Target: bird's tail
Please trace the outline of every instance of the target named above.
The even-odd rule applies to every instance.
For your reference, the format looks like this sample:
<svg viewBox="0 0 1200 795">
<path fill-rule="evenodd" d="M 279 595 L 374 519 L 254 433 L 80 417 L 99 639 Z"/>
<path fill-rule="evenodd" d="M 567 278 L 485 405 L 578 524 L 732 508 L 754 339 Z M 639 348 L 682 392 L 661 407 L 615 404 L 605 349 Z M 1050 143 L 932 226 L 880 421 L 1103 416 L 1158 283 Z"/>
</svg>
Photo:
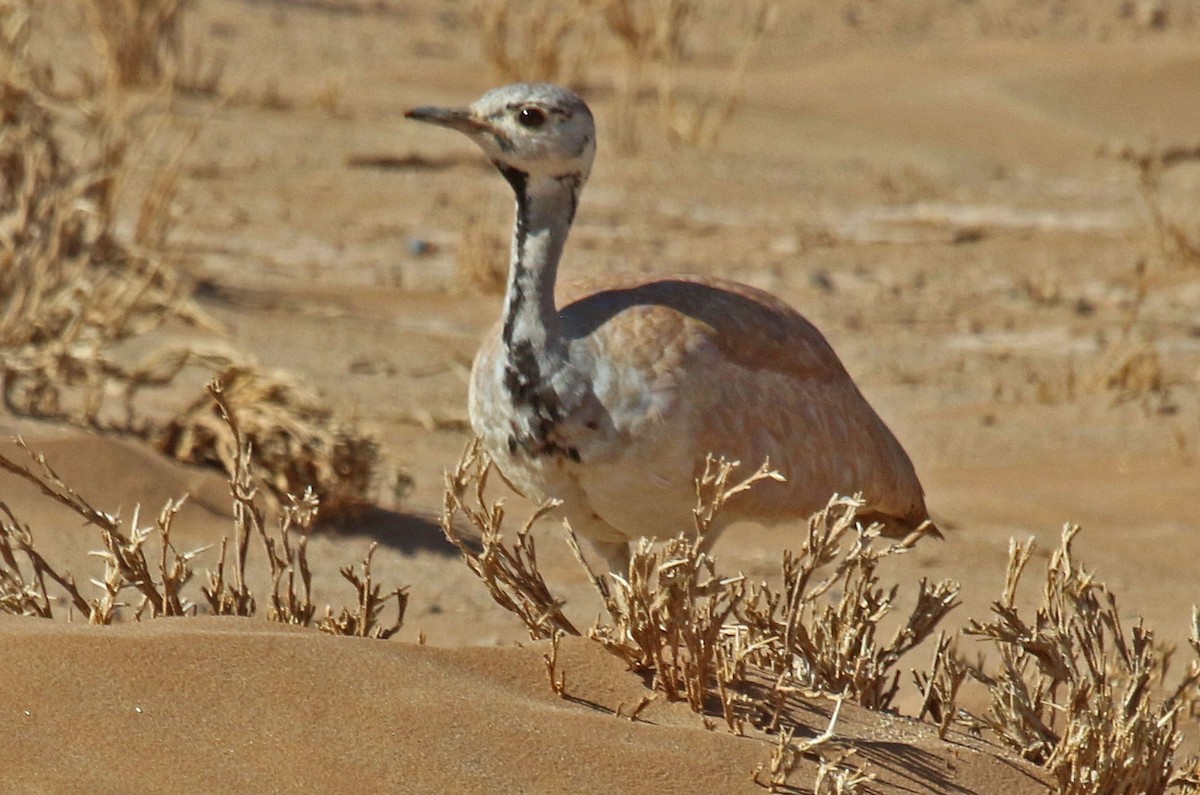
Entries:
<svg viewBox="0 0 1200 795">
<path fill-rule="evenodd" d="M 857 519 L 865 525 L 877 522 L 883 526 L 882 535 L 887 538 L 900 539 L 905 539 L 916 534 L 920 536 L 928 536 L 943 540 L 944 536 L 938 527 L 928 515 L 900 517 L 876 511 L 860 511 L 857 515 Z"/>
</svg>

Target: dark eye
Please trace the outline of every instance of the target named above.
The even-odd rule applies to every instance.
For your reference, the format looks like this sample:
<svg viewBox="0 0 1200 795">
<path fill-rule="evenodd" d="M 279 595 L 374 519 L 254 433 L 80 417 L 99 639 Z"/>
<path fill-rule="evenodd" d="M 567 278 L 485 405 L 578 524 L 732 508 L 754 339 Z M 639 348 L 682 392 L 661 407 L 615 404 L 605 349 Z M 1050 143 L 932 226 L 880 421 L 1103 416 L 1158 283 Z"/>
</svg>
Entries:
<svg viewBox="0 0 1200 795">
<path fill-rule="evenodd" d="M 530 128 L 540 128 L 545 122 L 547 117 L 545 112 L 539 108 L 535 107 L 523 107 L 518 114 L 518 120 L 521 125 Z"/>
</svg>

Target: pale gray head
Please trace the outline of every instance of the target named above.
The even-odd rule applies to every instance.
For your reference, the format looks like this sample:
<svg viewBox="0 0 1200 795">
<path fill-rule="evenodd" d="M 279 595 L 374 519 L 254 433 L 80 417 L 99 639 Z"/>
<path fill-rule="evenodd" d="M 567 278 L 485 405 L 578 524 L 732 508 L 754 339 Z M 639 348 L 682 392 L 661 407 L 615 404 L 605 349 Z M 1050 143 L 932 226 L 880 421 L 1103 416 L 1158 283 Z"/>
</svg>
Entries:
<svg viewBox="0 0 1200 795">
<path fill-rule="evenodd" d="M 523 181 L 575 177 L 580 185 L 589 175 L 595 151 L 595 130 L 592 114 L 582 99 L 571 91 L 551 84 L 519 83 L 490 90 L 467 108 L 417 107 L 404 114 L 409 118 L 458 130 L 473 140 L 512 183 L 514 175 L 520 175 Z"/>
</svg>

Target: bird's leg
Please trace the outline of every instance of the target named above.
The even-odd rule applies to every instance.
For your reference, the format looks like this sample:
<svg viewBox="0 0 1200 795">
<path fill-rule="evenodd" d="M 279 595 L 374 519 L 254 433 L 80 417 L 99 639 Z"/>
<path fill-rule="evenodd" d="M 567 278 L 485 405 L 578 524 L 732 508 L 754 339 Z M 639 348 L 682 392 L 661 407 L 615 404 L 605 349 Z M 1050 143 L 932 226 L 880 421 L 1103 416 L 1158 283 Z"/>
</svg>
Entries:
<svg viewBox="0 0 1200 795">
<path fill-rule="evenodd" d="M 729 523 L 718 518 L 714 520 L 702 537 L 700 541 L 700 551 L 706 555 L 712 558 L 712 548 L 718 538 L 724 531 Z"/>
<path fill-rule="evenodd" d="M 629 543 L 622 541 L 613 542 L 605 541 L 600 541 L 584 537 L 591 550 L 604 559 L 609 572 L 625 578 L 629 577 L 629 569 L 631 557 Z"/>
<path fill-rule="evenodd" d="M 577 540 L 581 541 L 588 552 L 588 566 L 594 566 L 595 558 L 601 558 L 604 562 L 604 570 L 627 578 L 629 574 L 629 566 L 631 558 L 628 541 L 622 538 L 623 534 L 603 520 L 588 504 L 582 491 L 572 495 L 559 495 L 563 499 L 565 517 L 569 526 Z"/>
</svg>

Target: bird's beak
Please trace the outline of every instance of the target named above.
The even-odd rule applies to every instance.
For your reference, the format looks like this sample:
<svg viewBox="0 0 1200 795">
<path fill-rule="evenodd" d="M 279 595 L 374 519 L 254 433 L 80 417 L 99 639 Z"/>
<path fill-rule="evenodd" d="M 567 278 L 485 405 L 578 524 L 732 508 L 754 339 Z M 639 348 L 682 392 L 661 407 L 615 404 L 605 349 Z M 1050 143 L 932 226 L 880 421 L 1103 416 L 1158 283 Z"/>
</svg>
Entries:
<svg viewBox="0 0 1200 795">
<path fill-rule="evenodd" d="M 482 132 L 493 132 L 492 126 L 474 115 L 470 109 L 448 108 L 429 106 L 423 106 L 407 110 L 404 117 L 456 130 L 468 135 L 476 135 Z"/>
</svg>

